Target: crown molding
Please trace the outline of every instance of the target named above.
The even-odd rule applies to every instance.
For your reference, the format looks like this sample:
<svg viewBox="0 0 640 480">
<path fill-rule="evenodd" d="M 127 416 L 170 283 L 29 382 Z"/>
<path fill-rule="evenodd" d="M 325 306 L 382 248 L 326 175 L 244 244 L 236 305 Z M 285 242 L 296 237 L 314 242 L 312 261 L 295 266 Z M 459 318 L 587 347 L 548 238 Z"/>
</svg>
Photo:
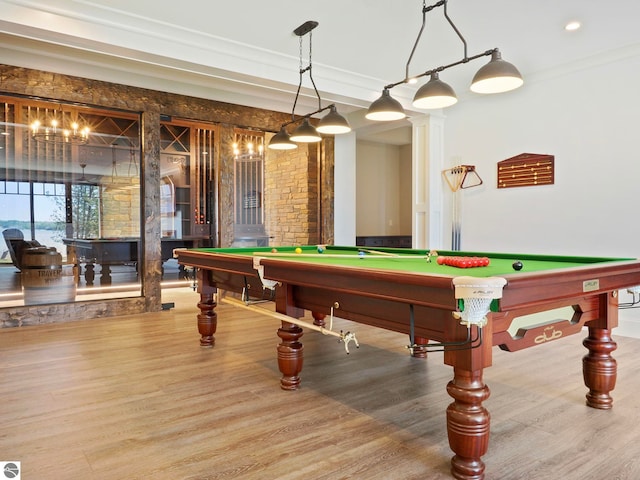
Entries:
<svg viewBox="0 0 640 480">
<path fill-rule="evenodd" d="M 0 32 L 16 38 L 4 45 L 14 50 L 0 54 L 3 62 L 31 68 L 39 68 L 101 80 L 105 80 L 225 101 L 288 112 L 292 103 L 277 100 L 288 95 L 293 98 L 297 89 L 299 62 L 298 58 L 202 32 L 134 15 L 124 11 L 79 1 L 82 8 L 73 10 L 53 2 L 18 0 L 0 0 L 3 15 L 0 21 Z M 379 95 L 386 81 L 314 63 L 314 77 L 324 104 L 335 103 L 353 110 L 364 108 Z M 304 83 L 301 92 L 300 113 L 317 109 L 317 100 L 313 87 Z M 413 92 L 396 88 L 393 94 L 409 109 Z M 255 97 L 263 98 L 258 105 Z"/>
</svg>

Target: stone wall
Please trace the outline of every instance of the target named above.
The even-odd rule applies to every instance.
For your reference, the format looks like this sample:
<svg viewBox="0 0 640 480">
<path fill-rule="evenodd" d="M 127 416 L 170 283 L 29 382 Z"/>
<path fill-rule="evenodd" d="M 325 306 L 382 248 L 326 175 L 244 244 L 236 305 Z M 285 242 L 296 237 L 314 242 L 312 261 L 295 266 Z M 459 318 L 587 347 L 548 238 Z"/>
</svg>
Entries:
<svg viewBox="0 0 640 480">
<path fill-rule="evenodd" d="M 315 169 L 316 163 L 313 146 L 302 145 L 294 150 L 288 150 L 268 151 L 265 160 L 265 193 L 264 198 L 265 204 L 266 232 L 271 238 L 269 242 L 273 245 L 302 245 L 318 243 L 317 220 L 317 211 L 311 207 L 310 195 L 317 195 L 317 189 Z"/>
<path fill-rule="evenodd" d="M 333 243 L 333 161 L 333 137 L 327 137 L 319 144 L 300 145 L 296 150 L 268 151 L 265 161 L 265 187 L 266 229 L 271 245 L 309 245 Z"/>
<path fill-rule="evenodd" d="M 100 217 L 101 221 L 100 230 L 102 236 L 108 238 L 140 237 L 140 199 L 141 201 L 139 178 L 119 177 L 112 180 L 112 184 L 102 190 L 101 201 L 101 212 Z"/>
</svg>

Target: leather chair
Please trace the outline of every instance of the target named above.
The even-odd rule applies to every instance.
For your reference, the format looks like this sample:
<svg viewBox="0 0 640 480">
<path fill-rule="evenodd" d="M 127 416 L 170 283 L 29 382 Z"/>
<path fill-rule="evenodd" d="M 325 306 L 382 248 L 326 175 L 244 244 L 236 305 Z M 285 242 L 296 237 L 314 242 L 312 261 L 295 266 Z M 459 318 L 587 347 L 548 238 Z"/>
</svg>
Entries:
<svg viewBox="0 0 640 480">
<path fill-rule="evenodd" d="M 38 241 L 29 241 L 25 240 L 22 231 L 14 228 L 3 230 L 3 236 L 7 245 L 7 247 L 13 263 L 18 270 L 22 270 L 22 259 L 25 249 L 42 246 Z"/>
</svg>

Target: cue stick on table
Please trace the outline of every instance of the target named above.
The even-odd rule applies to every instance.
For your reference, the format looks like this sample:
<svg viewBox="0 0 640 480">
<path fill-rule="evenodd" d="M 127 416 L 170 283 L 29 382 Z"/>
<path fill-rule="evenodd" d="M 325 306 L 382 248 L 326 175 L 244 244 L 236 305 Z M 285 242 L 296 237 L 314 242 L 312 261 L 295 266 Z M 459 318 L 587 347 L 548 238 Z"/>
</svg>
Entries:
<svg viewBox="0 0 640 480">
<path fill-rule="evenodd" d="M 418 259 L 431 258 L 427 255 L 401 255 L 381 256 L 371 255 L 363 257 L 359 255 L 341 254 L 303 254 L 305 253 L 298 254 L 294 252 L 289 253 L 281 252 L 253 252 L 254 256 L 258 257 L 262 256 L 267 257 L 280 257 L 296 259 L 297 258 L 343 258 L 341 259 L 349 258 L 372 259 Z"/>
<path fill-rule="evenodd" d="M 360 248 L 358 248 L 358 250 L 363 252 L 377 255 L 386 256 L 396 257 L 399 255 L 392 253 L 379 251 L 375 250 Z"/>
<path fill-rule="evenodd" d="M 350 353 L 348 348 L 349 342 L 353 341 L 358 348 L 359 344 L 354 333 L 349 332 L 345 333 L 329 330 L 317 325 L 276 312 L 264 309 L 264 308 L 248 305 L 241 301 L 233 298 L 218 298 L 218 302 L 229 304 L 249 310 L 256 313 L 260 313 L 275 318 L 279 320 L 297 325 L 303 327 L 318 331 L 326 335 L 332 335 L 337 337 L 344 342 L 346 354 Z"/>
</svg>

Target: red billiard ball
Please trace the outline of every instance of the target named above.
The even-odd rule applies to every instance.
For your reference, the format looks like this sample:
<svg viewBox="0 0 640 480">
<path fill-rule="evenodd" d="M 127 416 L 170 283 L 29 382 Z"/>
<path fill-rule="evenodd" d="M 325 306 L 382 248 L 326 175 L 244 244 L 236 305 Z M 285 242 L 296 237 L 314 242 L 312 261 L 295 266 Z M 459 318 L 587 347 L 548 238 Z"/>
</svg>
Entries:
<svg viewBox="0 0 640 480">
<path fill-rule="evenodd" d="M 444 265 L 448 257 L 438 256 L 437 261 L 436 259 L 438 265 Z"/>
</svg>

